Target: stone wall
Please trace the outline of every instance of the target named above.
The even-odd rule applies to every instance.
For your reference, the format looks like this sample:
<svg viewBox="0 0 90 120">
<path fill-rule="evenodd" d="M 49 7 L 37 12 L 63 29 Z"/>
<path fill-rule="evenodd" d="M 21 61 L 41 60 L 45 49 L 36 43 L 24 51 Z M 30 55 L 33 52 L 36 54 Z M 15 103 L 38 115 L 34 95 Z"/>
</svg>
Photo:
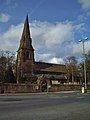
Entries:
<svg viewBox="0 0 90 120">
<path fill-rule="evenodd" d="M 55 91 L 57 92 L 64 91 L 78 91 L 82 89 L 82 86 L 80 85 L 52 85 L 51 89 L 50 87 L 48 91 L 52 92 L 56 92 Z M 89 86 L 88 84 L 87 89 L 90 90 L 90 85 Z"/>
<path fill-rule="evenodd" d="M 49 90 L 49 91 L 54 92 L 55 91 L 59 92 L 60 91 L 74 91 L 81 90 L 81 86 L 79 85 L 52 85 L 52 86 Z"/>
<path fill-rule="evenodd" d="M 6 83 L 2 86 L 4 86 L 3 89 L 4 87 L 3 91 L 1 86 L 0 85 L 1 92 L 2 94 L 4 90 L 4 93 L 30 93 L 39 92 L 38 87 L 38 86 L 34 84 L 35 85 L 31 84 L 6 84 Z"/>
<path fill-rule="evenodd" d="M 42 87 L 36 84 L 12 84 L 6 83 L 8 84 L 4 83 L 5 84 L 0 83 L 0 93 L 31 93 L 42 92 Z M 77 91 L 82 89 L 83 88 L 79 85 L 54 85 L 50 86 L 47 90 L 49 92 L 53 92 L 68 91 Z M 88 90 L 90 90 L 90 85 L 87 86 Z"/>
</svg>

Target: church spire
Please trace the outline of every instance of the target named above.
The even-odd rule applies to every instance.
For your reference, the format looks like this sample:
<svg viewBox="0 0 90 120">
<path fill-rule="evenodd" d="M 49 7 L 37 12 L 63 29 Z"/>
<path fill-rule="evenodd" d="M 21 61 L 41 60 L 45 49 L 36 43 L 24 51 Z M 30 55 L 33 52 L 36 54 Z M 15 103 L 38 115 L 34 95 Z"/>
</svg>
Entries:
<svg viewBox="0 0 90 120">
<path fill-rule="evenodd" d="M 31 79 L 27 77 L 31 76 L 29 75 L 33 75 L 33 71 L 34 59 L 34 50 L 32 44 L 32 40 L 30 34 L 29 25 L 28 16 L 27 14 L 26 19 L 24 25 L 23 32 L 21 37 L 20 44 L 19 48 L 17 52 L 17 84 L 22 77 L 26 77 L 27 79 Z"/>
<path fill-rule="evenodd" d="M 24 27 L 21 39 L 20 43 L 19 50 L 23 48 L 28 49 L 33 49 L 32 44 L 32 40 L 30 35 L 29 24 L 28 18 L 28 14 L 27 13 L 26 19 L 24 25 Z"/>
</svg>

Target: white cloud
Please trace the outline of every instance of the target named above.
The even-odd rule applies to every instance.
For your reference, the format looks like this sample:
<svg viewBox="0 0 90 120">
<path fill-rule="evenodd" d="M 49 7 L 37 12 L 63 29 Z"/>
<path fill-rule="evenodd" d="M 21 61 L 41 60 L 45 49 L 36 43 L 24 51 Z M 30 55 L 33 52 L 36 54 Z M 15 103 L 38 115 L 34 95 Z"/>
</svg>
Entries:
<svg viewBox="0 0 90 120">
<path fill-rule="evenodd" d="M 34 60 L 41 61 L 43 62 L 44 60 L 44 62 L 50 59 L 52 58 L 50 57 L 53 57 L 51 54 L 47 53 L 40 54 L 35 52 L 35 57 L 36 59 Z"/>
<path fill-rule="evenodd" d="M 52 58 L 47 62 L 51 63 L 60 64 L 65 64 L 64 60 L 62 58 L 58 58 L 54 57 Z"/>
<path fill-rule="evenodd" d="M 10 16 L 8 14 L 0 13 L 0 22 L 8 22 L 10 18 Z"/>
<path fill-rule="evenodd" d="M 45 54 L 41 54 L 35 53 L 35 57 L 37 61 L 45 62 L 59 64 L 65 64 L 64 60 L 62 59 L 64 58 L 58 58 L 53 55 L 48 53 L 47 54 L 43 53 Z"/>
<path fill-rule="evenodd" d="M 53 24 L 45 22 L 40 22 L 36 21 L 31 24 L 31 31 L 33 39 L 33 43 L 36 51 L 39 53 L 41 53 L 41 51 L 44 51 L 47 55 L 47 53 L 51 54 L 50 58 L 46 58 L 49 60 L 55 58 L 53 57 L 58 58 L 65 57 L 65 56 L 77 54 L 81 52 L 81 47 L 79 47 L 77 48 L 78 44 L 74 42 L 75 37 L 76 33 L 80 34 L 80 35 L 86 30 L 84 26 L 86 24 L 82 23 L 75 25 L 71 22 L 65 21 L 67 22 L 59 22 L 55 24 Z M 41 54 L 42 56 L 41 61 L 43 58 L 43 54 Z M 77 52 L 76 50 L 77 49 Z"/>
<path fill-rule="evenodd" d="M 66 42 L 71 40 L 72 38 L 73 40 L 73 25 L 72 23 L 67 21 L 65 22 L 59 23 L 59 22 L 55 24 L 50 23 L 46 22 L 42 23 L 44 22 L 40 22 L 36 21 L 37 22 L 33 22 L 31 25 L 31 30 L 34 42 L 35 48 L 41 49 L 41 48 L 50 50 L 50 52 L 53 48 L 53 46 L 55 51 L 55 47 L 57 49 L 58 44 L 59 46 L 63 44 L 62 43 L 66 41 Z"/>
<path fill-rule="evenodd" d="M 75 31 L 73 32 L 79 31 L 77 32 L 82 33 L 86 31 L 85 24 L 86 23 L 79 23 L 81 24 L 74 25 L 74 26 Z"/>
<path fill-rule="evenodd" d="M 65 22 L 61 23 L 58 23 L 54 25 L 53 25 L 49 28 L 48 32 L 45 33 L 44 38 L 46 41 L 46 46 L 50 49 L 56 45 L 59 45 L 57 44 L 61 45 L 63 45 L 61 44 L 65 41 L 69 41 L 73 36 L 73 32 L 72 34 L 73 29 L 72 24 L 68 22 L 63 23 Z"/>
<path fill-rule="evenodd" d="M 81 24 L 75 25 L 72 23 L 67 21 L 65 22 L 59 22 L 55 24 L 46 22 L 34 21 L 33 21 L 30 26 L 31 35 L 34 48 L 35 48 L 35 60 L 40 61 L 58 63 L 64 63 L 63 58 L 68 56 L 71 55 L 77 55 L 81 53 L 82 53 L 82 44 L 80 43 L 77 44 L 74 40 L 76 32 L 79 31 L 79 32 L 83 30 L 84 28 L 84 24 Z M 20 43 L 20 40 L 22 32 L 23 24 L 21 23 L 15 26 L 13 24 L 4 34 L 0 34 L 0 49 L 5 50 L 9 50 L 15 52 L 16 52 Z M 88 51 L 90 47 L 90 42 L 87 42 L 86 52 L 87 51 Z M 85 44 L 86 46 L 86 43 Z"/>
<path fill-rule="evenodd" d="M 18 44 L 19 44 L 22 30 L 23 24 L 20 24 L 16 26 L 12 25 L 9 29 L 9 30 L 2 34 L 0 34 L 0 46 L 1 44 L 0 49 L 5 50 L 9 50 L 15 52 L 16 52 L 17 48 L 18 48 Z"/>
<path fill-rule="evenodd" d="M 72 42 L 72 43 L 67 45 L 67 47 L 69 51 L 68 57 L 70 54 L 70 56 L 74 56 L 73 55 L 77 57 L 83 57 L 83 45 L 82 40 L 80 43 L 79 40 L 76 44 L 76 42 Z M 85 40 L 87 41 L 84 41 L 85 53 L 88 53 L 90 49 L 90 41 L 89 40 Z"/>
<path fill-rule="evenodd" d="M 87 10 L 90 9 L 90 0 L 78 0 L 79 2 L 82 6 L 82 8 Z"/>
</svg>

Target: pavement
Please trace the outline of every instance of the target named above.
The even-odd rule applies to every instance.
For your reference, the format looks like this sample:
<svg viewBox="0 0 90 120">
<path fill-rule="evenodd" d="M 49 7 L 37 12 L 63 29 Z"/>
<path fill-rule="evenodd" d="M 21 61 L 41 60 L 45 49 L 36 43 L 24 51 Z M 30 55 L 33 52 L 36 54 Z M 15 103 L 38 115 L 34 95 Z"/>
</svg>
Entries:
<svg viewBox="0 0 90 120">
<path fill-rule="evenodd" d="M 1 94 L 0 92 L 0 96 L 9 95 L 27 95 L 32 94 L 30 95 L 37 94 L 53 94 L 57 93 L 55 94 L 60 93 L 80 93 L 82 91 L 62 91 L 58 92 L 39 92 L 35 93 L 37 92 L 33 93 L 5 93 Z"/>
</svg>

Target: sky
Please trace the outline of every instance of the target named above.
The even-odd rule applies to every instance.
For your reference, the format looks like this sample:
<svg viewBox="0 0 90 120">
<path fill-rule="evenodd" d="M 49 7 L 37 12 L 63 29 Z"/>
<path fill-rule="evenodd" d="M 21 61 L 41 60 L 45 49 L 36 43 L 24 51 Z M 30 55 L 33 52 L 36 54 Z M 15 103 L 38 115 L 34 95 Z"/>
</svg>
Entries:
<svg viewBox="0 0 90 120">
<path fill-rule="evenodd" d="M 79 60 L 82 59 L 82 42 L 79 42 L 79 40 L 84 40 L 85 50 L 87 54 L 90 49 L 90 0 L 0 0 L 0 50 L 7 50 L 16 53 L 18 49 L 20 42 L 21 35 L 23 30 L 23 26 L 25 21 L 26 16 L 28 13 L 30 28 L 30 32 L 32 39 L 32 43 L 35 50 L 35 60 L 38 61 L 48 62 L 51 63 L 64 64 L 67 57 L 74 56 Z M 88 40 L 86 40 L 85 41 L 85 37 L 88 37 Z"/>
</svg>

